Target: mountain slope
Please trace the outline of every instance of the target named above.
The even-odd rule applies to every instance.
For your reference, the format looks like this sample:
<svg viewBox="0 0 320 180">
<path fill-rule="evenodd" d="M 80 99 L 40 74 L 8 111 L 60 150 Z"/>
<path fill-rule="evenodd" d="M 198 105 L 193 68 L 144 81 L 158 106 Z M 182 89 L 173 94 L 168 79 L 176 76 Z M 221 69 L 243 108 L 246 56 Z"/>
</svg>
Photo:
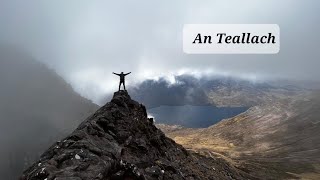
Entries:
<svg viewBox="0 0 320 180">
<path fill-rule="evenodd" d="M 221 159 L 214 159 L 187 152 L 184 148 L 165 136 L 162 132 L 154 126 L 152 120 L 148 119 L 145 106 L 131 99 L 125 90 L 114 93 L 113 99 L 85 121 L 70 135 L 61 141 L 59 141 L 49 148 L 41 157 L 39 161 L 34 164 L 24 172 L 22 179 L 35 180 L 50 179 L 160 179 L 242 179 L 250 177 L 240 171 L 234 168 Z"/>
<path fill-rule="evenodd" d="M 320 125 L 319 121 L 320 115 L 320 93 L 316 92 L 309 95 L 303 95 L 293 98 L 282 99 L 254 107 L 236 117 L 224 120 L 217 124 L 208 128 L 200 129 L 187 129 L 180 127 L 169 127 L 162 125 L 161 127 L 166 130 L 167 135 L 186 147 L 199 151 L 210 153 L 217 153 L 229 158 L 240 168 L 249 173 L 262 179 L 269 177 L 274 179 L 285 178 L 297 178 L 318 179 L 320 176 L 320 141 Z"/>
<path fill-rule="evenodd" d="M 61 77 L 52 70 L 35 60 L 31 55 L 16 47 L 3 45 L 0 45 L 0 120 L 1 124 L 0 129 L 0 177 L 3 179 L 16 179 L 22 173 L 23 169 L 35 160 L 52 143 L 63 135 L 72 131 L 79 123 L 99 107 L 76 93 L 69 84 L 64 81 Z"/>
</svg>

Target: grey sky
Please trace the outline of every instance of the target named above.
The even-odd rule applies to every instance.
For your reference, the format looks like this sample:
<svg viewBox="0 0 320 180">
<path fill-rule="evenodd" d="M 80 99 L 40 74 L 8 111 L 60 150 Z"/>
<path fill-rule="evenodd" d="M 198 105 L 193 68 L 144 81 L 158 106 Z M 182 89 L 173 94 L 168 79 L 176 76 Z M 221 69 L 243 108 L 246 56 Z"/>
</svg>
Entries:
<svg viewBox="0 0 320 180">
<path fill-rule="evenodd" d="M 132 71 L 128 83 L 133 84 L 146 78 L 153 78 L 166 75 L 173 82 L 172 74 L 191 73 L 198 75 L 203 73 L 232 75 L 255 80 L 270 78 L 285 78 L 305 80 L 319 80 L 320 74 L 319 68 L 320 16 L 319 12 L 320 2 L 316 0 L 274 0 L 258 1 L 254 0 L 208 1 L 155 1 L 143 0 L 139 1 L 57 0 L 48 0 L 44 1 L 36 0 L 0 0 L 0 44 L 6 43 L 15 44 L 27 50 L 39 60 L 44 62 L 54 69 L 68 81 L 81 94 L 94 100 L 100 98 L 104 93 L 116 90 L 118 77 L 111 74 L 113 72 Z M 281 32 L 281 42 L 280 53 L 276 55 L 187 55 L 182 52 L 182 28 L 185 23 L 266 23 L 279 24 Z"/>
</svg>

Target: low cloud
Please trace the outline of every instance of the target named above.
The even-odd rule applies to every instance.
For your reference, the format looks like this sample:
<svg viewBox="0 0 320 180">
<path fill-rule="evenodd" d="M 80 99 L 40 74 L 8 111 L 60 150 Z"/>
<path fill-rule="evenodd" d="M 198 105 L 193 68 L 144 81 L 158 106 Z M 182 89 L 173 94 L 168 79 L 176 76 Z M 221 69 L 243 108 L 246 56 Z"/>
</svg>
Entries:
<svg viewBox="0 0 320 180">
<path fill-rule="evenodd" d="M 61 75 L 80 93 L 84 96 L 97 101 L 105 94 L 117 89 L 118 77 L 112 75 L 112 72 L 133 72 L 128 78 L 128 84 L 134 85 L 146 79 L 157 77 L 164 77 L 169 78 L 184 71 L 200 74 L 210 73 L 248 78 L 252 80 L 274 79 L 285 78 L 297 80 L 317 80 L 320 75 L 319 66 L 320 68 L 318 47 L 320 26 L 318 22 L 319 16 L 318 9 L 320 2 L 316 1 L 285 0 L 281 1 L 273 0 L 264 2 L 251 0 L 247 0 L 239 2 L 213 1 L 170 1 L 152 2 L 145 0 L 136 2 L 100 1 L 80 1 L 76 0 L 66 1 L 59 0 L 53 1 L 42 1 L 2 0 L 0 4 L 0 42 L 14 44 L 27 50 L 35 57 L 57 71 Z M 280 53 L 275 55 L 187 55 L 182 52 L 182 28 L 185 23 L 271 23 L 279 24 L 281 31 L 281 42 Z"/>
</svg>

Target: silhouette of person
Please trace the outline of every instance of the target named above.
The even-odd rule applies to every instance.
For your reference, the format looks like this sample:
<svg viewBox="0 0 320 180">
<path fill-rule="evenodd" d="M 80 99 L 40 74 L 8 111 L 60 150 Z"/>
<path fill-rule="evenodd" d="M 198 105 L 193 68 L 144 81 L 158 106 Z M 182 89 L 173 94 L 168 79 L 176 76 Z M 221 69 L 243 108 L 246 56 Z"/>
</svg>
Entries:
<svg viewBox="0 0 320 180">
<path fill-rule="evenodd" d="M 121 84 L 123 84 L 124 90 L 126 90 L 125 87 L 125 76 L 131 73 L 131 72 L 125 74 L 122 72 L 119 74 L 113 72 L 113 74 L 118 75 L 120 77 L 119 90 L 120 91 Z"/>
</svg>

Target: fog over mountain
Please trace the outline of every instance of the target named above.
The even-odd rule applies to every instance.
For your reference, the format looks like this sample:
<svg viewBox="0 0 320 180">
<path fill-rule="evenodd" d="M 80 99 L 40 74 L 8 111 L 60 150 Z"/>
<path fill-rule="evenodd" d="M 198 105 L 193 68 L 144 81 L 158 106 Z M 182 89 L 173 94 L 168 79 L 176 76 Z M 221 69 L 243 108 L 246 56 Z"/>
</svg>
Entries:
<svg viewBox="0 0 320 180">
<path fill-rule="evenodd" d="M 249 80 L 245 80 L 240 78 L 221 76 L 206 76 L 196 77 L 191 74 L 182 74 L 184 75 L 173 76 L 171 80 L 162 77 L 156 80 L 149 79 L 128 88 L 133 97 L 147 105 L 147 108 L 153 108 L 162 105 L 174 106 L 189 105 L 202 105 L 200 106 L 210 105 L 224 107 L 232 106 L 239 107 L 239 106 L 248 107 L 259 104 L 265 100 L 268 97 L 272 95 L 287 94 L 310 88 L 306 85 L 301 87 L 292 82 L 284 82 L 280 83 L 268 82 L 253 82 Z M 101 104 L 110 98 L 111 94 L 110 94 L 97 103 Z"/>
<path fill-rule="evenodd" d="M 0 175 L 1 179 L 17 179 L 22 170 L 39 157 L 43 150 L 47 148 L 50 144 L 70 132 L 83 120 L 99 107 L 76 93 L 73 88 L 52 70 L 47 68 L 44 64 L 38 62 L 30 55 L 17 47 L 0 45 L 0 124 Z"/>
<path fill-rule="evenodd" d="M 150 2 L 146 0 L 136 2 L 59 0 L 53 1 L 43 1 L 1 0 L 0 5 L 0 42 L 11 43 L 25 48 L 28 52 L 54 69 L 68 81 L 72 84 L 76 91 L 96 102 L 100 101 L 105 94 L 116 91 L 117 77 L 112 76 L 111 72 L 130 71 L 134 72 L 128 77 L 128 84 L 133 85 L 146 79 L 165 76 L 170 79 L 174 75 L 180 75 L 184 73 L 192 73 L 198 76 L 204 74 L 214 74 L 234 76 L 254 80 L 285 78 L 303 80 L 313 80 L 319 82 L 319 53 L 317 49 L 320 36 L 318 34 L 320 28 L 318 11 L 320 2 L 315 0 L 287 0 L 279 1 L 275 0 L 259 2 L 253 0 L 237 1 L 231 3 L 226 1 L 175 1 Z M 279 24 L 281 33 L 281 42 L 280 53 L 275 55 L 185 55 L 182 50 L 182 30 L 185 23 L 272 23 Z"/>
</svg>

